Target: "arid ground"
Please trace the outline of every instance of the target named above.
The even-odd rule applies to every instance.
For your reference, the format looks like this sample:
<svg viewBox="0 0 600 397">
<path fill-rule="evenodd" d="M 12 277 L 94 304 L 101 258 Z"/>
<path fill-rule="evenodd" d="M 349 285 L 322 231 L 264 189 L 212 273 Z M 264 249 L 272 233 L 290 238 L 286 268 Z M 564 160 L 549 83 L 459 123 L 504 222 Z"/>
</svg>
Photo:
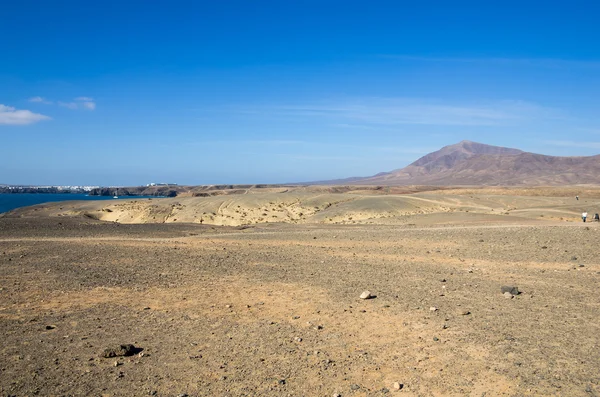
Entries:
<svg viewBox="0 0 600 397">
<path fill-rule="evenodd" d="M 7 396 L 146 396 L 404 396 L 512 396 L 543 395 L 592 396 L 600 394 L 599 223 L 581 223 L 580 212 L 600 212 L 600 189 L 461 189 L 400 194 L 394 190 L 342 191 L 298 188 L 203 197 L 49 204 L 15 211 L 0 218 L 0 395 Z M 135 355 L 103 358 L 104 349 L 135 344 Z M 502 286 L 518 286 L 520 295 L 502 294 Z M 371 300 L 358 298 L 365 289 L 375 296 Z"/>
</svg>

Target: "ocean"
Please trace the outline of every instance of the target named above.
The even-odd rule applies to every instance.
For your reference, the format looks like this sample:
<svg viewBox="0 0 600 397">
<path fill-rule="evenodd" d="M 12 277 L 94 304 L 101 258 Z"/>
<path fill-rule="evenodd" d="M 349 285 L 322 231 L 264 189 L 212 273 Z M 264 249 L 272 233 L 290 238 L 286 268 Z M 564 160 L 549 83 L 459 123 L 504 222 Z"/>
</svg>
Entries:
<svg viewBox="0 0 600 397">
<path fill-rule="evenodd" d="M 110 196 L 88 196 L 84 194 L 68 194 L 32 193 L 0 193 L 0 213 L 6 212 L 16 208 L 51 202 L 78 200 L 117 200 Z M 124 196 L 119 199 L 131 199 L 158 198 L 152 196 Z"/>
</svg>

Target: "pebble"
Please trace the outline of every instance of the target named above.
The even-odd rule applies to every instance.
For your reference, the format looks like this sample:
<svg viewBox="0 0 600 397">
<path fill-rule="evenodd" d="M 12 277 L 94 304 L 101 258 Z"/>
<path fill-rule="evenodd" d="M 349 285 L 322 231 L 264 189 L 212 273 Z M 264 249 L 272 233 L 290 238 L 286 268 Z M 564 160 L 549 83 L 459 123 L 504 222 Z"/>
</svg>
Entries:
<svg viewBox="0 0 600 397">
<path fill-rule="evenodd" d="M 350 389 L 354 391 L 360 389 L 360 386 L 356 384 L 352 384 L 350 387 Z"/>
<path fill-rule="evenodd" d="M 438 340 L 439 342 L 439 338 L 435 337 L 434 336 L 433 341 L 437 342 Z"/>
<path fill-rule="evenodd" d="M 361 299 L 368 299 L 372 298 L 372 296 L 370 292 L 371 291 L 365 291 L 361 293 L 360 298 Z"/>
<path fill-rule="evenodd" d="M 436 307 L 431 306 L 429 310 L 433 312 L 438 311 L 438 308 Z"/>
<path fill-rule="evenodd" d="M 461 315 L 466 316 L 466 315 L 470 315 L 471 313 L 470 311 L 466 310 L 465 310 L 461 312 Z"/>
<path fill-rule="evenodd" d="M 517 286 L 501 286 L 501 291 L 504 295 L 505 292 L 508 292 L 513 295 L 519 295 L 520 293 Z"/>
<path fill-rule="evenodd" d="M 293 339 L 297 342 L 302 342 L 302 338 L 298 337 L 296 337 Z"/>
<path fill-rule="evenodd" d="M 510 299 L 514 298 L 514 294 L 513 296 L 510 292 L 506 291 L 508 292 L 504 292 L 504 294 L 503 294 L 505 298 Z"/>
<path fill-rule="evenodd" d="M 394 382 L 393 385 L 393 389 L 397 390 L 401 390 L 402 389 L 404 385 L 403 384 L 398 382 Z"/>
</svg>

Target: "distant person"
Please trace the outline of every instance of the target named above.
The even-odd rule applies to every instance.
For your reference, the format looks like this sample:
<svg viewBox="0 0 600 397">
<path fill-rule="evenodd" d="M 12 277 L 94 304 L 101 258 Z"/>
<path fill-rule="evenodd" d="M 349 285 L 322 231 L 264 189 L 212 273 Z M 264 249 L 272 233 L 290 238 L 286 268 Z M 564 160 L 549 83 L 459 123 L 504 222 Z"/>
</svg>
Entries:
<svg viewBox="0 0 600 397">
<path fill-rule="evenodd" d="M 588 215 L 587 212 L 583 212 L 582 215 L 582 219 L 585 224 Z"/>
<path fill-rule="evenodd" d="M 576 198 L 577 202 L 579 200 L 579 196 L 577 194 Z"/>
<path fill-rule="evenodd" d="M 596 213 L 595 213 L 594 217 L 594 221 L 599 222 L 600 222 L 600 214 Z"/>
</svg>

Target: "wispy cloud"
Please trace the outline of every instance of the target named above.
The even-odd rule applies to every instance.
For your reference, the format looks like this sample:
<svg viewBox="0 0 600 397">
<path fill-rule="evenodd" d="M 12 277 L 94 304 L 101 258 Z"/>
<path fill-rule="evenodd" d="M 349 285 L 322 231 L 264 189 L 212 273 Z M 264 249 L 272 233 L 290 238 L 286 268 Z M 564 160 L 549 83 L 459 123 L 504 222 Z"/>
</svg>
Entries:
<svg viewBox="0 0 600 397">
<path fill-rule="evenodd" d="M 44 120 L 49 120 L 50 117 L 40 114 L 32 112 L 28 110 L 17 110 L 16 108 L 0 104 L 0 125 L 26 125 L 35 123 Z"/>
<path fill-rule="evenodd" d="M 83 107 L 89 110 L 95 110 L 96 106 L 96 103 L 94 102 L 85 102 L 81 104 Z"/>
<path fill-rule="evenodd" d="M 550 146 L 566 147 L 596 149 L 600 149 L 600 142 L 585 142 L 581 141 L 561 140 L 548 140 L 543 143 Z"/>
<path fill-rule="evenodd" d="M 65 102 L 59 101 L 58 104 L 59 106 L 67 108 L 72 110 L 76 110 L 78 108 L 78 104 L 74 102 Z"/>
<path fill-rule="evenodd" d="M 72 110 L 83 109 L 92 111 L 96 109 L 96 104 L 92 97 L 77 97 L 73 101 L 69 102 L 65 102 L 59 101 L 58 105 Z"/>
<path fill-rule="evenodd" d="M 543 118 L 558 118 L 563 117 L 558 110 L 544 107 L 530 102 L 514 100 L 485 103 L 458 104 L 434 100 L 429 100 L 406 98 L 375 98 L 344 99 L 310 104 L 254 107 L 238 109 L 238 113 L 256 116 L 268 116 L 324 119 L 333 125 L 349 127 L 354 126 L 363 129 L 368 129 L 374 126 L 387 126 L 408 124 L 413 125 L 479 126 L 502 125 L 507 125 L 522 121 Z"/>
<path fill-rule="evenodd" d="M 406 61 L 445 63 L 479 64 L 515 66 L 530 66 L 544 68 L 600 68 L 600 60 L 590 60 L 543 58 L 519 58 L 497 57 L 444 57 L 392 54 L 384 54 L 381 57 Z"/>
<path fill-rule="evenodd" d="M 34 103 L 40 103 L 49 105 L 53 103 L 52 101 L 49 101 L 44 98 L 40 96 L 36 96 L 31 98 L 27 101 Z"/>
</svg>

